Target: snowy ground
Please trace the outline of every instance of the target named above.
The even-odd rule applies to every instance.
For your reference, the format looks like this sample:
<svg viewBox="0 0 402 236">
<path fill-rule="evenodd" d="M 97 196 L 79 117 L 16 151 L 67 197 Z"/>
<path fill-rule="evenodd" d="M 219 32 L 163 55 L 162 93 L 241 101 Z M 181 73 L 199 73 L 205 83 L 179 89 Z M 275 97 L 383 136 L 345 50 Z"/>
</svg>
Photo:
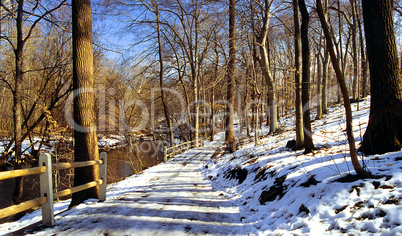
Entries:
<svg viewBox="0 0 402 236">
<path fill-rule="evenodd" d="M 312 154 L 303 155 L 303 151 L 294 152 L 285 147 L 287 142 L 295 137 L 291 127 L 292 120 L 283 121 L 284 127 L 282 133 L 260 140 L 261 145 L 255 147 L 253 143 L 246 144 L 233 154 L 222 155 L 210 161 L 203 173 L 213 180 L 211 185 L 216 189 L 225 191 L 237 206 L 241 206 L 241 211 L 245 212 L 243 221 L 253 225 L 257 230 L 250 232 L 262 235 L 334 235 L 338 234 L 361 235 L 402 235 L 402 207 L 401 203 L 402 193 L 402 151 L 388 154 L 364 157 L 364 162 L 369 171 L 377 178 L 365 180 L 355 180 L 348 178 L 349 174 L 355 174 L 351 165 L 345 131 L 345 120 L 342 106 L 330 110 L 329 115 L 313 124 L 314 133 L 313 137 L 316 147 L 321 148 Z M 354 104 L 354 134 L 358 144 L 367 126 L 369 111 L 369 101 L 360 102 L 360 110 L 357 112 L 357 104 Z"/>
<path fill-rule="evenodd" d="M 364 157 L 364 162 L 366 166 L 376 178 L 364 180 L 348 179 L 349 174 L 354 174 L 348 153 L 344 122 L 343 107 L 330 109 L 330 114 L 313 124 L 315 146 L 321 148 L 312 154 L 303 155 L 302 151 L 291 151 L 285 147 L 287 142 L 294 138 L 292 118 L 281 120 L 282 128 L 278 134 L 261 139 L 257 147 L 241 133 L 236 136 L 244 140 L 238 151 L 232 154 L 224 154 L 221 141 L 207 143 L 205 147 L 191 150 L 167 162 L 151 168 L 138 175 L 130 177 L 121 182 L 109 185 L 106 202 L 89 201 L 56 216 L 56 226 L 52 228 L 37 227 L 24 233 L 40 235 L 238 235 L 402 235 L 402 163 L 402 152 Z M 360 111 L 354 104 L 354 131 L 358 144 L 367 126 L 369 101 L 360 102 Z M 0 224 L 0 234 L 6 234 L 40 220 L 40 210 L 27 215 L 17 222 Z M 57 212 L 68 207 L 68 201 L 55 204 Z M 222 140 L 222 134 L 218 134 L 215 139 Z M 260 134 L 266 134 L 268 130 L 262 130 Z"/>
</svg>

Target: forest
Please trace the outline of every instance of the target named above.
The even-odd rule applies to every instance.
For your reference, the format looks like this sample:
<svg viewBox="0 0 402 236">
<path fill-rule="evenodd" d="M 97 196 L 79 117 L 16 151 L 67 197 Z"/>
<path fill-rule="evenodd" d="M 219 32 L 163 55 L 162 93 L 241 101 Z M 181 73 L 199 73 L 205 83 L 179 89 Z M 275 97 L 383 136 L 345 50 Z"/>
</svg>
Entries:
<svg viewBox="0 0 402 236">
<path fill-rule="evenodd" d="M 141 153 L 142 142 L 150 142 L 155 152 L 162 153 L 164 149 L 189 141 L 195 141 L 195 147 L 199 147 L 202 140 L 212 142 L 217 134 L 223 133 L 226 153 L 235 153 L 245 141 L 239 135 L 244 132 L 248 141 L 257 147 L 264 138 L 272 137 L 278 143 L 284 130 L 291 129 L 293 138 L 285 145 L 293 151 L 302 150 L 303 155 L 320 152 L 321 146 L 315 144 L 313 122 L 317 122 L 330 114 L 330 107 L 343 106 L 348 157 L 357 178 L 376 178 L 365 165 L 363 156 L 399 151 L 402 147 L 402 47 L 401 36 L 402 1 L 396 0 L 294 0 L 290 1 L 253 0 L 229 1 L 179 0 L 55 0 L 0 0 L 0 167 L 2 171 L 22 169 L 37 166 L 40 153 L 52 151 L 52 161 L 87 161 L 99 159 L 99 151 L 107 151 L 114 148 L 100 144 L 100 140 L 116 136 L 129 150 L 131 167 L 137 174 L 147 167 L 146 159 Z M 97 179 L 99 170 L 93 166 L 54 174 L 55 183 L 69 187 Z M 361 101 L 370 101 L 368 127 L 357 142 L 354 134 L 352 107 L 356 105 L 359 112 Z M 27 196 L 26 178 L 15 178 L 10 204 L 20 204 Z M 99 189 L 95 187 L 72 195 L 71 208 L 89 199 L 99 197 Z M 282 120 L 290 117 L 295 120 L 290 125 Z"/>
</svg>

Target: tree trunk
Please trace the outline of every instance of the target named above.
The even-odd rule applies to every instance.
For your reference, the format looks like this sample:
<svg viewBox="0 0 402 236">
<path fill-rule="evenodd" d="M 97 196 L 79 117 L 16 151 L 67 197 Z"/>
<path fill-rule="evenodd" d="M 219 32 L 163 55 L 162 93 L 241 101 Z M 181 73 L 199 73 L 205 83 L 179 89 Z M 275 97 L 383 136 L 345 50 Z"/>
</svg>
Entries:
<svg viewBox="0 0 402 236">
<path fill-rule="evenodd" d="M 339 46 L 337 49 L 339 53 L 338 54 L 338 59 L 340 62 L 340 66 L 343 79 L 345 76 L 345 63 L 343 55 L 343 43 L 342 36 L 343 30 L 342 15 L 340 10 L 341 8 L 341 1 L 337 1 L 337 6 L 339 10 L 338 13 L 338 24 Z M 337 103 L 340 103 L 341 99 L 341 97 L 339 89 L 337 91 Z"/>
<path fill-rule="evenodd" d="M 96 132 L 96 126 L 95 103 L 93 91 L 93 60 L 92 37 L 91 8 L 91 0 L 72 0 L 72 22 L 73 44 L 73 77 L 74 99 L 74 119 L 75 123 L 74 128 L 75 148 L 74 146 L 75 156 L 74 161 L 76 162 L 99 159 L 99 153 Z M 78 186 L 91 181 L 97 180 L 99 175 L 99 170 L 98 166 L 91 166 L 93 167 L 76 168 L 74 174 L 74 186 Z M 72 196 L 70 207 L 77 205 L 90 198 L 98 198 L 99 194 L 98 187 L 94 187 L 89 189 L 75 193 Z"/>
<path fill-rule="evenodd" d="M 192 142 L 193 141 L 193 137 L 192 122 L 191 116 L 190 103 L 188 93 L 186 87 L 186 85 L 183 79 L 183 75 L 179 72 L 179 79 L 182 85 L 185 98 L 186 104 L 186 111 L 188 120 L 187 123 L 189 130 L 189 138 Z"/>
<path fill-rule="evenodd" d="M 328 112 L 328 88 L 329 68 L 329 61 L 330 63 L 329 56 L 329 52 L 326 45 L 326 38 L 325 41 L 324 57 L 323 62 L 323 69 L 322 88 L 322 97 L 321 102 L 322 100 L 322 106 L 321 104 L 323 114 L 327 114 Z"/>
<path fill-rule="evenodd" d="M 22 157 L 22 105 L 22 96 L 23 74 L 23 53 L 25 42 L 23 38 L 23 27 L 24 1 L 22 0 L 18 4 L 17 15 L 16 19 L 17 33 L 17 45 L 14 51 L 15 57 L 15 85 L 13 93 L 13 108 L 14 130 L 14 142 L 15 160 L 18 164 Z M 23 178 L 16 178 L 15 185 L 15 189 L 13 195 L 14 204 L 20 202 L 23 192 Z M 17 169 L 20 167 L 17 165 Z"/>
<path fill-rule="evenodd" d="M 154 6 L 155 8 L 155 13 L 157 20 L 157 25 L 158 45 L 159 65 L 160 65 L 159 72 L 159 78 L 161 94 L 162 106 L 163 104 L 165 118 L 168 126 L 169 132 L 169 136 L 170 146 L 173 147 L 174 145 L 174 140 L 172 124 L 169 113 L 168 107 L 165 100 L 164 86 L 163 77 L 164 64 L 163 63 L 163 55 L 162 48 L 161 35 L 160 18 L 158 6 L 155 2 Z"/>
<path fill-rule="evenodd" d="M 209 121 L 208 120 L 209 117 L 206 116 L 207 112 L 207 108 L 208 108 L 205 103 L 207 102 L 206 96 L 205 77 L 205 72 L 203 72 L 202 75 L 201 80 L 202 78 L 202 88 L 201 86 L 202 92 L 202 97 L 201 101 L 203 102 L 202 108 L 203 110 L 202 117 L 201 115 L 202 120 L 201 124 L 203 124 L 203 126 L 201 128 L 202 135 L 205 139 L 207 136 L 207 131 L 208 125 L 207 125 Z"/>
<path fill-rule="evenodd" d="M 341 89 L 343 97 L 346 116 L 346 129 L 347 137 L 349 145 L 352 164 L 357 174 L 362 177 L 366 177 L 368 175 L 365 171 L 360 164 L 358 159 L 354 136 L 353 133 L 353 123 L 352 125 L 353 120 L 351 106 L 350 102 L 347 88 L 339 62 L 336 56 L 331 35 L 323 10 L 321 0 L 317 0 L 317 11 L 324 33 L 324 35 L 327 41 L 327 46 L 336 75 L 336 77 Z"/>
<path fill-rule="evenodd" d="M 353 80 L 352 97 L 354 101 L 358 101 L 359 99 L 359 69 L 358 57 L 357 36 L 357 27 L 358 27 L 357 23 L 356 8 L 356 4 L 355 0 L 350 0 L 352 11 L 352 45 L 353 65 Z"/>
<path fill-rule="evenodd" d="M 303 115 L 304 139 L 304 143 L 305 153 L 310 153 L 314 148 L 312 137 L 311 127 L 310 112 L 310 101 L 309 103 L 310 97 L 309 93 L 310 91 L 310 50 L 308 38 L 308 34 L 309 14 L 306 7 L 304 0 L 299 0 L 299 6 L 302 17 L 301 30 L 302 52 L 302 93 Z"/>
<path fill-rule="evenodd" d="M 256 121 L 254 125 L 254 138 L 255 146 L 259 145 L 258 144 L 258 127 L 259 111 L 259 99 L 257 96 L 257 101 L 255 102 L 258 102 L 254 105 L 256 109 L 255 108 L 256 112 L 255 117 Z"/>
<path fill-rule="evenodd" d="M 274 79 L 270 70 L 270 65 L 267 40 L 268 34 L 270 15 L 270 5 L 271 3 L 267 0 L 265 0 L 265 8 L 263 24 L 260 34 L 258 38 L 258 42 L 261 56 L 260 62 L 263 74 L 268 86 L 268 102 L 270 109 L 270 133 L 276 132 L 278 128 L 277 117 L 277 108 L 276 89 L 276 85 Z"/>
<path fill-rule="evenodd" d="M 244 100 L 245 108 L 246 108 L 244 114 L 245 117 L 244 117 L 246 124 L 246 129 L 247 137 L 251 137 L 250 123 L 249 114 L 249 108 L 247 103 L 248 99 L 248 95 L 249 91 L 248 86 L 248 79 L 246 79 L 246 81 L 245 102 Z M 249 76 L 246 78 L 250 78 Z"/>
<path fill-rule="evenodd" d="M 322 88 L 322 94 L 321 103 L 322 101 L 321 107 L 323 115 L 328 113 L 328 88 L 329 68 L 329 52 L 327 48 L 327 44 L 325 36 L 324 38 L 324 48 L 323 69 Z M 328 12 L 328 0 L 324 0 L 324 15 L 327 16 Z"/>
<path fill-rule="evenodd" d="M 362 148 L 363 152 L 367 154 L 381 154 L 386 152 L 397 151 L 402 148 L 402 80 L 399 71 L 399 67 L 398 54 L 396 45 L 393 18 L 393 0 L 372 0 L 362 2 L 368 59 L 370 66 L 371 96 L 371 103 L 369 121 L 367 129 L 363 137 Z"/>
<path fill-rule="evenodd" d="M 212 86 L 212 90 L 211 107 L 211 111 L 210 126 L 211 126 L 210 130 L 211 134 L 210 141 L 214 141 L 215 129 L 215 105 L 214 107 L 215 99 L 215 86 Z"/>
<path fill-rule="evenodd" d="M 194 105 L 194 113 L 195 117 L 194 118 L 194 136 L 195 146 L 198 147 L 199 131 L 199 113 L 198 94 L 198 77 L 196 76 L 194 77 L 193 86 Z"/>
<path fill-rule="evenodd" d="M 361 74 L 362 78 L 362 90 L 361 88 L 362 93 L 362 97 L 366 97 L 369 95 L 368 82 L 368 65 L 366 57 L 366 49 L 364 46 L 365 39 L 364 39 L 363 35 L 363 31 L 362 29 L 360 19 L 359 21 L 359 33 L 361 56 L 361 66 L 362 70 Z"/>
<path fill-rule="evenodd" d="M 237 97 L 237 114 L 239 121 L 239 131 L 237 131 L 241 134 L 242 133 L 245 126 L 244 111 L 244 103 L 242 102 L 243 98 L 243 81 L 241 81 L 241 85 L 236 87 Z"/>
<path fill-rule="evenodd" d="M 229 143 L 230 152 L 236 151 L 236 147 L 234 133 L 234 129 L 233 125 L 234 119 L 235 84 L 235 78 L 234 74 L 235 68 L 236 39 L 235 30 L 235 0 L 230 0 L 229 3 L 229 52 L 228 73 L 228 77 L 227 98 L 228 104 L 226 108 L 227 110 L 226 122 L 226 126 L 225 141 Z"/>
<path fill-rule="evenodd" d="M 296 91 L 295 108 L 296 142 L 296 149 L 302 149 L 304 146 L 303 118 L 303 112 L 302 114 L 303 106 L 301 96 L 301 87 L 302 83 L 301 68 L 301 60 L 302 62 L 301 53 L 301 44 L 300 25 L 299 8 L 298 4 L 298 0 L 293 0 L 294 25 L 295 29 L 295 60 L 295 85 Z"/>
<path fill-rule="evenodd" d="M 321 58 L 319 53 L 318 52 L 316 56 L 317 64 L 317 109 L 316 120 L 317 120 L 321 119 L 323 114 L 322 111 L 322 101 L 321 103 L 322 94 L 321 96 L 322 90 L 322 73 Z"/>
</svg>

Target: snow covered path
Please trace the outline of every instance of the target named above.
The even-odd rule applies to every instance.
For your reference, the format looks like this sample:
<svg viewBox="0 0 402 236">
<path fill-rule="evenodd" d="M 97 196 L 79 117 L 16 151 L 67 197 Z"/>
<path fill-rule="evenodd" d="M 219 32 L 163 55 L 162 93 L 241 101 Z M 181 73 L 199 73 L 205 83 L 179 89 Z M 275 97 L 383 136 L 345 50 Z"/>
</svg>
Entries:
<svg viewBox="0 0 402 236">
<path fill-rule="evenodd" d="M 241 217 L 239 208 L 233 205 L 230 199 L 226 198 L 224 192 L 214 190 L 208 180 L 204 179 L 200 171 L 206 162 L 214 154 L 215 146 L 204 146 L 181 154 L 167 162 L 146 170 L 144 174 L 133 176 L 115 185 L 110 186 L 108 190 L 108 199 L 104 202 L 89 201 L 56 217 L 56 227 L 37 230 L 29 233 L 37 235 L 161 235 L 229 235 L 244 234 L 247 230 L 248 226 L 241 222 Z"/>
</svg>

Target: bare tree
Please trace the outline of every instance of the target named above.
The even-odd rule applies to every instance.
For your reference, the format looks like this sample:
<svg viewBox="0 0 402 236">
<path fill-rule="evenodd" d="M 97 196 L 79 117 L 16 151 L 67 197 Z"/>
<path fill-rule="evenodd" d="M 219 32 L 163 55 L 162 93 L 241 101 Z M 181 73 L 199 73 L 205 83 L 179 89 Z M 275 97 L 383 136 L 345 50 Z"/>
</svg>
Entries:
<svg viewBox="0 0 402 236">
<path fill-rule="evenodd" d="M 322 103 L 321 98 L 322 100 L 323 84 L 322 70 L 321 59 L 321 55 L 320 53 L 316 53 L 317 71 L 317 109 L 316 120 L 318 120 L 322 118 L 323 114 Z M 320 41 L 322 42 L 321 38 Z M 318 47 L 320 48 L 321 46 Z M 319 50 L 321 49 L 317 49 Z"/>
<path fill-rule="evenodd" d="M 168 126 L 169 132 L 169 136 L 170 146 L 174 146 L 174 140 L 172 123 L 169 112 L 169 109 L 166 101 L 164 89 L 164 63 L 162 43 L 161 26 L 161 20 L 159 8 L 158 3 L 155 1 L 151 1 L 149 5 L 143 1 L 141 1 L 146 8 L 150 11 L 154 13 L 156 17 L 157 33 L 158 48 L 159 62 L 159 79 L 161 95 L 161 98 L 164 111 L 166 122 Z"/>
<path fill-rule="evenodd" d="M 361 89 L 362 97 L 366 97 L 369 95 L 368 82 L 368 65 L 366 55 L 365 38 L 364 40 L 362 26 L 360 18 L 358 18 L 359 34 L 360 49 L 361 59 L 361 73 L 362 81 L 361 79 L 362 84 L 361 85 Z"/>
<path fill-rule="evenodd" d="M 343 97 L 346 116 L 346 127 L 347 137 L 349 145 L 352 164 L 356 173 L 360 176 L 364 177 L 368 175 L 367 173 L 360 164 L 358 158 L 357 153 L 353 131 L 353 126 L 352 122 L 353 122 L 351 106 L 349 98 L 348 92 L 343 74 L 340 66 L 339 61 L 336 56 L 330 30 L 324 13 L 321 0 L 317 0 L 317 11 L 324 33 L 325 37 L 327 41 L 327 48 L 329 52 L 334 69 L 336 73 L 337 79 L 340 86 Z"/>
<path fill-rule="evenodd" d="M 227 100 L 230 103 L 227 105 L 226 128 L 225 137 L 225 141 L 228 142 L 230 148 L 230 152 L 236 151 L 236 144 L 234 134 L 234 129 L 233 125 L 234 117 L 234 112 L 235 90 L 235 77 L 234 73 L 235 71 L 236 49 L 236 41 L 235 18 L 235 0 L 229 0 L 229 51 L 228 74 Z"/>
<path fill-rule="evenodd" d="M 296 149 L 300 149 L 304 147 L 304 142 L 303 121 L 303 115 L 302 110 L 303 110 L 301 86 L 302 86 L 301 62 L 302 61 L 301 54 L 301 41 L 300 28 L 299 5 L 299 0 L 293 0 L 294 25 L 295 30 L 294 34 L 295 46 L 295 85 L 296 91 L 295 108 L 296 140 Z"/>
<path fill-rule="evenodd" d="M 350 23 L 352 36 L 352 49 L 353 67 L 353 71 L 352 92 L 352 97 L 354 101 L 358 101 L 359 99 L 359 69 L 358 56 L 359 58 L 358 51 L 358 39 L 357 34 L 358 28 L 357 11 L 356 0 L 350 0 L 350 2 L 352 10 L 352 19 Z"/>
<path fill-rule="evenodd" d="M 260 51 L 261 56 L 260 61 L 261 66 L 263 73 L 263 75 L 268 85 L 268 98 L 270 109 L 270 133 L 274 133 L 278 129 L 277 114 L 277 105 L 276 88 L 276 84 L 270 70 L 270 64 L 268 50 L 268 46 L 269 46 L 267 41 L 268 37 L 269 23 L 271 15 L 270 10 L 272 1 L 266 0 L 264 1 L 263 18 L 262 26 L 260 32 L 257 38 L 258 44 Z"/>
<path fill-rule="evenodd" d="M 0 7 L 11 16 L 15 19 L 16 33 L 16 38 L 14 41 L 12 37 L 2 36 L 0 37 L 6 40 L 12 48 L 14 53 L 15 66 L 14 85 L 12 89 L 11 84 L 9 84 L 13 94 L 13 105 L 14 151 L 16 160 L 21 160 L 23 135 L 22 133 L 23 123 L 23 109 L 22 105 L 23 97 L 24 74 L 26 73 L 24 65 L 24 54 L 25 46 L 32 36 L 39 23 L 43 21 L 51 21 L 52 13 L 64 5 L 65 0 L 60 2 L 54 6 L 48 6 L 49 10 L 41 4 L 39 4 L 39 0 L 25 4 L 25 0 L 20 0 L 14 4 L 12 3 L 6 6 L 5 2 L 0 2 Z M 15 202 L 19 202 L 22 196 L 22 178 L 16 178 L 16 190 L 13 197 Z M 36 12 L 38 7 L 42 7 L 43 12 L 40 16 Z M 32 22 L 29 26 L 25 25 L 26 18 L 30 18 Z"/>
</svg>

